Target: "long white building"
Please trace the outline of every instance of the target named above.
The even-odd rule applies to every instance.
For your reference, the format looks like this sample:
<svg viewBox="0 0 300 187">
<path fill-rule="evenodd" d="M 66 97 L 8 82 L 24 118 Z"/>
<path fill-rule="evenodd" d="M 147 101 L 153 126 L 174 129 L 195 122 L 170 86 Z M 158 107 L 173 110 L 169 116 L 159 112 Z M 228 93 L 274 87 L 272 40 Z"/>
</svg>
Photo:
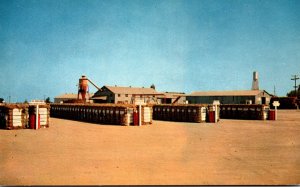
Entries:
<svg viewBox="0 0 300 187">
<path fill-rule="evenodd" d="M 215 100 L 219 100 L 221 104 L 266 104 L 268 105 L 270 103 L 271 95 L 267 92 L 264 90 L 239 90 L 235 91 L 199 91 L 193 92 L 190 94 L 185 96 L 189 104 L 210 104 Z"/>
</svg>

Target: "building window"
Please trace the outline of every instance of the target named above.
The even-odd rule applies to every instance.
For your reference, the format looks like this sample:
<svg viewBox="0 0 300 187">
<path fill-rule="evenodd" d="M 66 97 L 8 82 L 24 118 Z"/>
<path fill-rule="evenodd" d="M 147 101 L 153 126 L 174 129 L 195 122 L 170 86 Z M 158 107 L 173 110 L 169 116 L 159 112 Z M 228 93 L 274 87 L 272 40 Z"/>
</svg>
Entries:
<svg viewBox="0 0 300 187">
<path fill-rule="evenodd" d="M 118 94 L 118 97 L 121 97 L 121 94 Z"/>
<path fill-rule="evenodd" d="M 125 94 L 125 97 L 128 97 L 128 94 Z"/>
</svg>

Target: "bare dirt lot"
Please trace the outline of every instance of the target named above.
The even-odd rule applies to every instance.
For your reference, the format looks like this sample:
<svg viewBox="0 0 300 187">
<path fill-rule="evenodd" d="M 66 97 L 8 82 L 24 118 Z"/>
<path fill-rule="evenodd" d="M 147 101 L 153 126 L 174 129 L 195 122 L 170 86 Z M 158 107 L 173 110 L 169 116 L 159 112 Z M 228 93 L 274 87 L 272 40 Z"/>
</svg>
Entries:
<svg viewBox="0 0 300 187">
<path fill-rule="evenodd" d="M 97 184 L 224 184 L 300 184 L 300 111 L 280 110 L 278 114 L 278 121 L 270 121 L 222 120 L 218 124 L 200 123 L 187 123 L 156 121 L 151 125 L 139 127 L 131 126 L 124 126 L 102 125 L 52 118 L 50 128 L 37 130 L 0 130 L 1 151 L 0 160 L 0 185 L 18 185 Z"/>
</svg>

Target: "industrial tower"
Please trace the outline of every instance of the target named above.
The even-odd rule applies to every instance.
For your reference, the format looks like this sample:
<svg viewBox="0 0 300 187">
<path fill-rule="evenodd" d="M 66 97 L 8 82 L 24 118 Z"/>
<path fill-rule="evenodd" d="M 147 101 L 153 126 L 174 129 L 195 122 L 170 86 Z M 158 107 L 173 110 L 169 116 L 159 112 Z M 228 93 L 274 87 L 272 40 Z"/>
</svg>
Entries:
<svg viewBox="0 0 300 187">
<path fill-rule="evenodd" d="M 252 91 L 253 90 L 259 90 L 258 74 L 258 72 L 254 71 L 253 74 Z"/>
</svg>

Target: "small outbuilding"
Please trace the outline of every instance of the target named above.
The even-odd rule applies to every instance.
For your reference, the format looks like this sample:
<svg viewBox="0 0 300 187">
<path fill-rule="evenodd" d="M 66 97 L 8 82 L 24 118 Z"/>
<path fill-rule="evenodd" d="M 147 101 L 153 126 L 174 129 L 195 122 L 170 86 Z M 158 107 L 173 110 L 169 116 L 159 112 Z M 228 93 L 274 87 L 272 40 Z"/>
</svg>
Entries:
<svg viewBox="0 0 300 187">
<path fill-rule="evenodd" d="M 159 96 L 158 97 L 158 102 L 156 103 L 161 104 L 185 104 L 186 102 L 186 100 L 185 93 L 181 92 L 163 92 L 163 95 Z"/>
<path fill-rule="evenodd" d="M 189 104 L 209 104 L 213 103 L 214 100 L 219 100 L 221 104 L 264 104 L 269 105 L 271 97 L 272 97 L 269 93 L 264 90 L 239 90 L 235 91 L 200 91 L 192 92 L 191 94 L 187 95 L 186 96 L 186 100 L 187 100 Z"/>
</svg>

